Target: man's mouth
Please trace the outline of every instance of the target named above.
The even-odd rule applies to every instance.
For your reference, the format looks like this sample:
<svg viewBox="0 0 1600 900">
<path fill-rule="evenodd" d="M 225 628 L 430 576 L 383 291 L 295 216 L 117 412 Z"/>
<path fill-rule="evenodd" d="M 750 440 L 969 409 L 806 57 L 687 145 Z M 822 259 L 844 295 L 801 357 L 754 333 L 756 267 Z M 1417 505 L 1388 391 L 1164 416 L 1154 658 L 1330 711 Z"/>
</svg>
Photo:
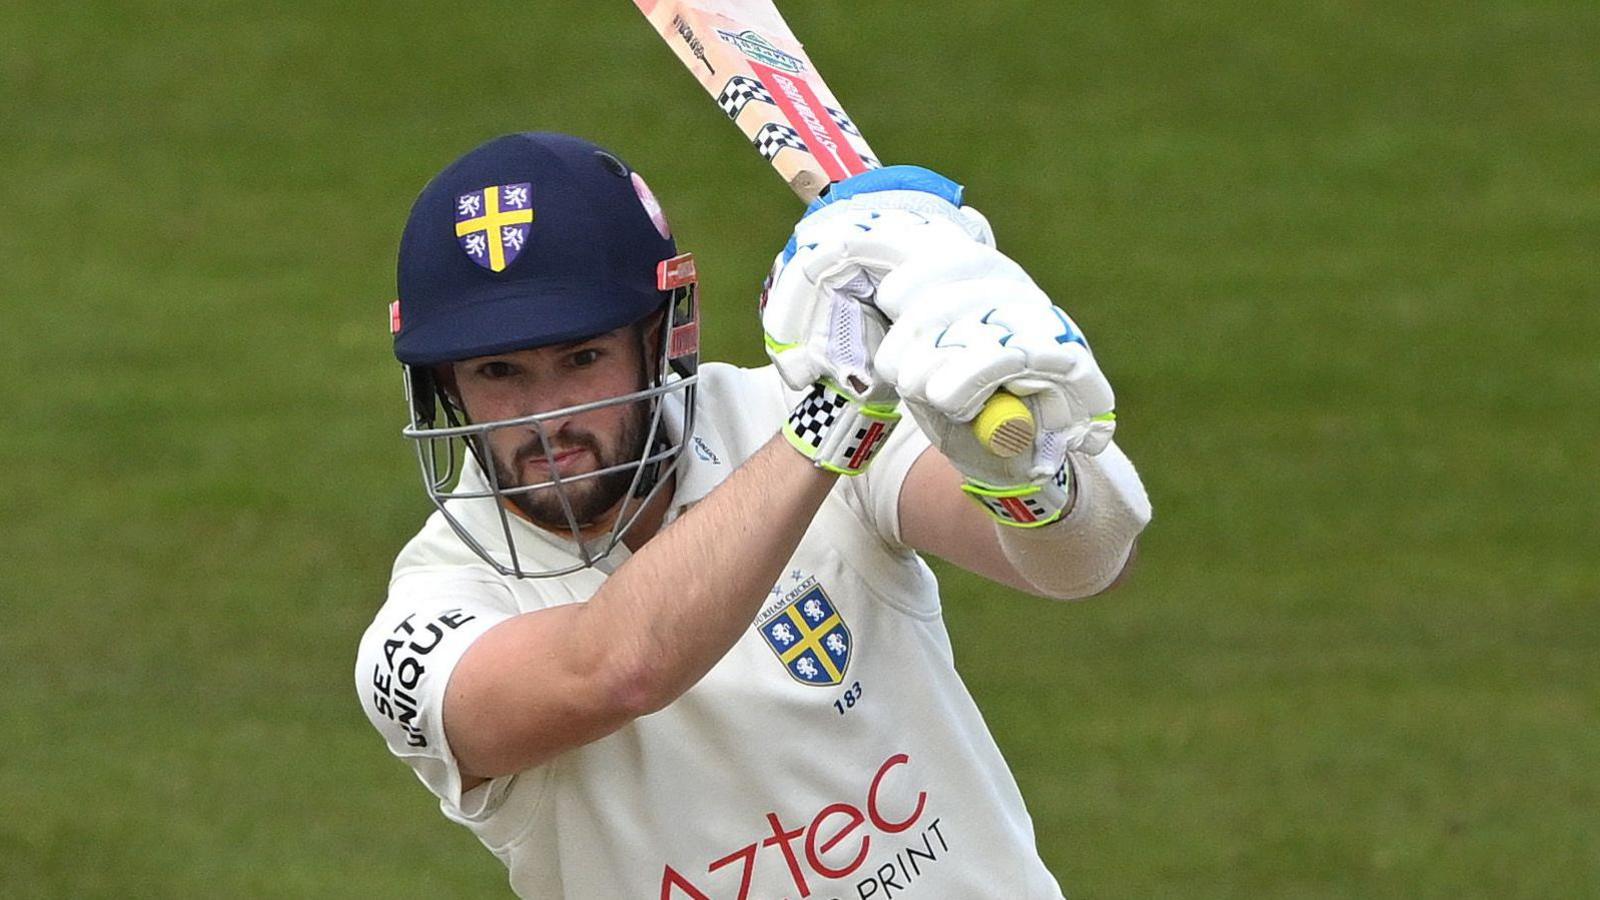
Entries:
<svg viewBox="0 0 1600 900">
<path fill-rule="evenodd" d="M 586 448 L 580 446 L 561 449 L 548 454 L 531 454 L 525 463 L 534 474 L 542 476 L 547 475 L 552 468 L 562 476 L 572 475 L 588 452 Z"/>
</svg>

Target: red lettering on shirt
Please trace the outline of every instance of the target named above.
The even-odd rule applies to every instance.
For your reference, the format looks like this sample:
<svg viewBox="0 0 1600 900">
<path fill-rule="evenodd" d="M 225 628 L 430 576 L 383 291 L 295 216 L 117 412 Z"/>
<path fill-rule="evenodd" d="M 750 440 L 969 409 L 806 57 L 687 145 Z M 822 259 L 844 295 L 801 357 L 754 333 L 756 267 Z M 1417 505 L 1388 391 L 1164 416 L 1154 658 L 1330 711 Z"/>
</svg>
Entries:
<svg viewBox="0 0 1600 900">
<path fill-rule="evenodd" d="M 880 809 L 879 796 L 885 777 L 893 768 L 909 764 L 909 755 L 901 753 L 889 757 L 872 776 L 866 792 L 864 808 L 844 801 L 830 803 L 817 812 L 806 827 L 787 830 L 776 812 L 765 813 L 770 836 L 756 839 L 709 863 L 705 871 L 710 875 L 739 861 L 743 862 L 737 900 L 748 900 L 756 864 L 762 848 L 776 847 L 800 898 L 811 897 L 811 888 L 806 869 L 825 879 L 843 879 L 855 873 L 865 863 L 871 843 L 871 833 L 860 833 L 854 854 L 847 862 L 825 858 L 869 823 L 884 835 L 907 831 L 919 820 L 926 806 L 927 791 L 918 791 L 914 809 L 902 819 L 890 819 Z M 711 896 L 669 864 L 663 870 L 660 900 L 714 900 Z M 795 843 L 803 839 L 804 857 L 796 852 Z"/>
<path fill-rule="evenodd" d="M 883 818 L 878 811 L 878 792 L 882 779 L 891 768 L 908 763 L 910 758 L 905 754 L 897 754 L 888 759 L 875 775 L 869 788 L 867 800 L 867 811 L 874 825 L 881 830 L 890 834 L 902 832 L 912 827 L 924 810 L 927 795 L 925 791 L 919 791 L 915 808 L 908 817 L 899 822 L 891 822 Z"/>
<path fill-rule="evenodd" d="M 863 836 L 857 853 L 846 866 L 835 868 L 825 865 L 820 855 L 830 850 L 864 822 L 865 818 L 859 809 L 849 804 L 837 803 L 825 808 L 816 816 L 807 835 L 806 848 L 807 860 L 815 871 L 829 878 L 844 878 L 857 869 L 866 856 L 870 845 L 870 836 Z M 830 837 L 824 840 L 819 850 L 817 843 L 825 819 L 836 814 L 847 816 L 848 822 Z"/>
<path fill-rule="evenodd" d="M 792 846 L 792 840 L 805 834 L 805 829 L 801 828 L 785 832 L 778 817 L 773 813 L 767 813 L 767 819 L 773 831 L 773 836 L 763 841 L 763 847 L 776 845 L 780 847 L 792 878 L 802 898 L 808 897 L 811 893 Z"/>
</svg>

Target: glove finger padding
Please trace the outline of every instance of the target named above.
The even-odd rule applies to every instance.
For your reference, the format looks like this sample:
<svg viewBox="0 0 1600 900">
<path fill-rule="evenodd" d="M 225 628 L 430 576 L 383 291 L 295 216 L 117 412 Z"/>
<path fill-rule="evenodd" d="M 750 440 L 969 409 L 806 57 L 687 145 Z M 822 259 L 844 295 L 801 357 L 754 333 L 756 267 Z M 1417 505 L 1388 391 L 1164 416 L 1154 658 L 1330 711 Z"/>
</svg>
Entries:
<svg viewBox="0 0 1600 900">
<path fill-rule="evenodd" d="M 1002 305 L 1007 308 L 1032 306 L 1045 311 L 1053 309 L 1051 302 L 1019 265 L 991 248 L 970 244 L 961 247 L 941 248 L 940 253 L 913 257 L 881 279 L 875 303 L 895 323 L 874 361 L 883 376 L 906 388 L 907 375 L 900 371 L 902 361 L 923 354 L 940 333 L 959 320 L 974 313 L 986 313 Z"/>
<path fill-rule="evenodd" d="M 802 240 L 802 234 L 814 235 L 823 230 L 836 227 L 838 222 L 868 219 L 875 215 L 894 212 L 914 215 L 924 220 L 945 220 L 957 225 L 970 239 L 994 247 L 995 240 L 992 228 L 984 214 L 969 206 L 957 206 L 945 198 L 920 190 L 881 190 L 852 196 L 836 202 L 826 202 L 809 210 L 795 230 L 795 240 Z"/>
<path fill-rule="evenodd" d="M 841 355 L 840 335 L 860 332 L 850 326 L 860 318 L 849 306 L 871 306 L 881 278 L 908 259 L 924 255 L 947 255 L 967 246 L 979 246 L 963 228 L 949 220 L 902 209 L 875 210 L 850 208 L 841 204 L 827 207 L 803 220 L 796 229 L 794 242 L 775 261 L 761 311 L 766 348 L 786 384 L 795 390 L 828 376 L 842 385 L 872 380 L 868 368 L 852 365 L 849 355 Z"/>
<path fill-rule="evenodd" d="M 793 257 L 788 263 L 803 265 L 811 282 L 818 282 L 843 270 L 867 270 L 880 278 L 914 258 L 958 253 L 962 248 L 982 246 L 960 225 L 948 219 L 930 217 L 911 211 L 894 209 L 880 210 L 830 207 L 822 212 L 806 217 L 795 227 L 792 245 L 784 251 Z M 840 211 L 823 219 L 830 210 Z"/>
<path fill-rule="evenodd" d="M 891 320 L 897 323 L 910 319 L 939 321 L 944 325 L 981 304 L 986 309 L 1003 301 L 1033 303 L 1042 307 L 1051 305 L 1049 299 L 1020 265 L 993 248 L 970 242 L 935 245 L 926 253 L 907 254 L 900 264 L 881 278 L 875 302 Z"/>
<path fill-rule="evenodd" d="M 860 398 L 882 393 L 872 372 L 871 358 L 886 329 L 886 322 L 860 299 L 871 296 L 876 287 L 869 273 L 840 271 L 815 282 L 808 279 L 803 266 L 775 263 L 775 275 L 765 297 L 762 310 L 764 341 L 768 353 L 788 387 L 799 390 L 826 377 Z"/>
<path fill-rule="evenodd" d="M 911 316 L 893 324 L 879 348 L 873 364 L 882 377 L 893 380 L 901 396 L 920 421 L 929 420 L 930 435 L 962 473 L 991 485 L 1017 483 L 993 479 L 1038 478 L 1031 461 L 1000 463 L 971 434 L 970 423 L 995 391 L 1003 388 L 1023 399 L 1041 429 L 1036 451 L 1047 441 L 1059 443 L 1062 453 L 1069 449 L 1094 454 L 1104 449 L 1114 429 L 1114 393 L 1072 321 L 1056 308 L 1026 299 L 1021 303 L 1006 303 L 984 311 L 968 313 L 941 327 L 937 319 L 918 321 Z M 983 290 L 983 282 L 968 282 L 966 288 Z"/>
<path fill-rule="evenodd" d="M 1028 361 L 1020 348 L 1005 347 L 994 343 L 972 344 L 963 341 L 957 326 L 942 331 L 925 343 L 905 362 L 896 364 L 897 378 L 895 382 L 902 397 L 920 402 L 957 421 L 969 421 L 975 417 L 988 397 L 1003 384 L 1024 374 Z"/>
</svg>

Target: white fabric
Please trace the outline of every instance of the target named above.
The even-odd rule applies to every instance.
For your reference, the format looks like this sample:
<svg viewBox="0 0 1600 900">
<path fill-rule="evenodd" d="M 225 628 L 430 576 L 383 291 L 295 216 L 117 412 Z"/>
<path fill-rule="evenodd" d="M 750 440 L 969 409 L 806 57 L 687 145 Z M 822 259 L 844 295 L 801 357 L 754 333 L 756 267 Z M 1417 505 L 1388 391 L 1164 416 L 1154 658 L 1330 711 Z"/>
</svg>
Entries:
<svg viewBox="0 0 1600 900">
<path fill-rule="evenodd" d="M 1125 454 L 1113 443 L 1097 456 L 1072 454 L 1069 459 L 1076 478 L 1076 496 L 1072 510 L 1062 520 L 1039 529 L 999 528 L 1001 549 L 1019 573 L 1043 593 L 1065 600 L 1090 596 L 1107 588 L 1126 565 L 1135 539 L 1152 518 L 1152 506 L 1134 467 Z"/>
<path fill-rule="evenodd" d="M 907 410 L 956 468 L 969 478 L 997 487 L 1052 478 L 1067 451 L 1097 453 L 1110 443 L 1115 421 L 1104 417 L 1114 409 L 1114 395 L 1110 385 L 1070 319 L 1041 296 L 997 299 L 985 310 L 960 313 L 956 317 L 909 315 L 896 322 L 875 358 L 881 376 L 894 382 Z M 989 453 L 972 432 L 971 421 L 991 396 L 1002 388 L 1022 398 L 1038 425 L 1032 452 L 1005 459 Z M 926 288 L 927 294 L 993 295 L 986 280 L 937 283 Z M 960 309 L 962 304 L 946 301 L 941 309 Z"/>
<path fill-rule="evenodd" d="M 840 481 L 821 508 L 753 626 L 701 682 L 665 709 L 542 766 L 461 793 L 458 773 L 438 720 L 453 661 L 491 621 L 591 597 L 606 575 L 591 569 L 558 579 L 518 580 L 500 577 L 462 545 L 436 513 L 396 561 L 389 599 L 362 639 L 355 676 L 368 717 L 440 801 L 444 814 L 467 827 L 508 866 L 511 885 L 524 898 L 795 897 L 1061 898 L 1061 892 L 1036 852 L 1032 826 L 1018 789 L 953 664 L 934 575 L 898 541 L 898 493 L 905 474 L 929 444 L 909 422 L 896 432 L 866 475 Z M 701 498 L 772 435 L 796 396 L 784 391 L 775 370 L 702 365 L 696 432 L 675 487 L 672 516 Z M 819 587 L 844 622 L 849 653 L 839 685 L 802 684 L 761 631 Z M 454 607 L 475 618 L 442 632 L 419 674 L 406 667 L 417 712 L 406 729 L 375 706 L 371 684 L 390 664 L 384 645 L 401 622 L 423 627 Z M 570 556 L 570 548 L 518 521 L 518 544 L 541 555 Z M 480 525 L 499 527 L 490 509 L 477 511 Z M 672 604 L 673 585 L 661 585 L 661 604 Z"/>
<path fill-rule="evenodd" d="M 869 257 L 865 264 L 883 269 L 882 288 L 875 302 L 892 321 L 935 319 L 948 322 L 966 313 L 986 310 L 1002 299 L 1045 306 L 1051 303 L 1021 266 L 991 246 L 976 242 L 945 241 L 934 247 L 934 252 L 924 252 L 914 231 L 903 235 L 882 229 L 876 240 L 885 245 L 911 240 L 905 247 L 878 249 L 860 246 L 859 239 L 851 245 L 851 251 L 860 256 L 875 254 L 876 260 Z M 986 291 L 935 290 L 947 286 L 974 282 L 984 283 Z"/>
<path fill-rule="evenodd" d="M 995 486 L 1034 482 L 1052 477 L 1067 449 L 1096 453 L 1112 438 L 1114 421 L 1094 418 L 1114 409 L 1114 394 L 1071 319 L 1055 307 L 1019 265 L 969 233 L 955 218 L 902 209 L 839 209 L 844 203 L 815 212 L 797 225 L 795 256 L 777 267 L 762 314 L 771 356 L 791 387 L 806 384 L 829 371 L 844 371 L 865 383 L 891 382 L 918 422 L 956 467 L 969 477 Z M 1001 386 L 1024 399 L 1039 426 L 1034 452 L 1005 460 L 993 456 L 972 435 L 967 424 Z M 860 321 L 875 322 L 882 315 L 892 324 L 876 347 L 870 366 L 839 364 L 842 356 L 827 337 Z"/>
<path fill-rule="evenodd" d="M 942 249 L 965 245 L 979 246 L 968 223 L 953 212 L 948 216 L 889 206 L 879 209 L 859 205 L 862 200 L 898 194 L 916 195 L 955 211 L 947 202 L 924 192 L 877 192 L 827 206 L 801 220 L 795 230 L 795 253 L 786 263 L 781 253 L 775 263 L 762 311 L 762 324 L 769 354 L 788 386 L 797 389 L 827 376 L 845 385 L 850 378 L 865 386 L 876 383 L 867 357 L 858 364 L 840 349 L 837 334 L 877 329 L 865 342 L 866 350 L 874 351 L 888 321 L 871 304 L 879 279 L 914 254 L 938 254 Z"/>
</svg>

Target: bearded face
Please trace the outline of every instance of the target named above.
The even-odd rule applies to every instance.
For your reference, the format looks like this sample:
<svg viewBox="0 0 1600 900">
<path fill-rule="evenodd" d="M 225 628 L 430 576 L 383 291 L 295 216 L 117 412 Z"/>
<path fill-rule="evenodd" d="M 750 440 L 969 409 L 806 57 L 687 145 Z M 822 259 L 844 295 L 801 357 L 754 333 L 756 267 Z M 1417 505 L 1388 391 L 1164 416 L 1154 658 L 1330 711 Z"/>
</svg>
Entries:
<svg viewBox="0 0 1600 900">
<path fill-rule="evenodd" d="M 511 495 L 507 498 L 528 520 L 548 530 L 565 531 L 571 528 L 562 499 L 564 497 L 579 528 L 586 531 L 601 525 L 609 525 L 609 513 L 620 507 L 634 479 L 635 469 L 631 467 L 575 481 L 565 480 L 640 459 L 644 453 L 649 411 L 647 404 L 638 402 L 619 407 L 624 411 L 620 428 L 605 436 L 586 428 L 569 426 L 552 435 L 551 446 L 547 448 L 535 435 L 507 458 L 500 452 L 494 453 L 495 474 L 502 489 L 549 483 L 549 488 Z M 553 483 L 557 473 L 564 481 L 558 488 Z"/>
<path fill-rule="evenodd" d="M 608 528 L 621 512 L 637 468 L 631 467 L 597 476 L 590 473 L 638 461 L 644 455 L 651 403 L 641 400 L 541 420 L 542 431 L 530 425 L 490 429 L 480 438 L 479 449 L 487 449 L 500 489 L 544 485 L 548 487 L 505 497 L 526 519 L 547 530 L 567 533 L 571 528 L 565 505 L 585 535 Z M 453 362 L 448 375 L 452 391 L 472 422 L 485 423 L 547 414 L 639 391 L 645 388 L 646 336 L 656 331 L 650 327 L 628 326 L 594 338 Z"/>
</svg>

